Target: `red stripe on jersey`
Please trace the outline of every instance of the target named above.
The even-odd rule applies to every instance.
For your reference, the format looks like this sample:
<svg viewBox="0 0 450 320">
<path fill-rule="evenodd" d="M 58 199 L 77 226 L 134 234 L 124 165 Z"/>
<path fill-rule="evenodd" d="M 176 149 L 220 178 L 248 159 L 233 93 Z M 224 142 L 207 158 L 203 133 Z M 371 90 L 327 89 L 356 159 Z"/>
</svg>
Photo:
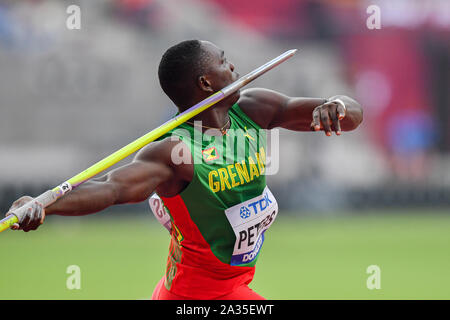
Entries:
<svg viewBox="0 0 450 320">
<path fill-rule="evenodd" d="M 249 267 L 231 266 L 220 261 L 214 254 L 196 225 L 192 220 L 185 204 L 180 195 L 168 198 L 162 196 L 161 198 L 167 207 L 173 219 L 173 223 L 179 230 L 183 238 L 180 243 L 181 255 L 181 260 L 176 263 L 175 275 L 172 280 L 169 291 L 177 295 L 193 299 L 213 299 L 227 294 L 232 292 L 237 288 L 243 285 L 248 284 L 252 281 L 255 271 L 254 267 Z M 175 228 L 171 228 L 173 233 Z M 173 242 L 175 237 L 171 237 Z M 176 244 L 172 242 L 171 246 Z"/>
</svg>

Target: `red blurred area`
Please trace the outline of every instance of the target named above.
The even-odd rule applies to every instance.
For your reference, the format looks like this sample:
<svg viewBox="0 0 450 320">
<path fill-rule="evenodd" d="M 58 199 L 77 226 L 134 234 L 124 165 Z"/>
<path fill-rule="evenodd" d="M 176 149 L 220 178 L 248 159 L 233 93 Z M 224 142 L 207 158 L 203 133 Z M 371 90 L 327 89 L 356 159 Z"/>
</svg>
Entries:
<svg viewBox="0 0 450 320">
<path fill-rule="evenodd" d="M 116 0 L 117 4 L 118 5 L 124 8 L 126 8 L 130 10 L 136 10 L 143 9 L 155 1 L 153 0 Z"/>
</svg>

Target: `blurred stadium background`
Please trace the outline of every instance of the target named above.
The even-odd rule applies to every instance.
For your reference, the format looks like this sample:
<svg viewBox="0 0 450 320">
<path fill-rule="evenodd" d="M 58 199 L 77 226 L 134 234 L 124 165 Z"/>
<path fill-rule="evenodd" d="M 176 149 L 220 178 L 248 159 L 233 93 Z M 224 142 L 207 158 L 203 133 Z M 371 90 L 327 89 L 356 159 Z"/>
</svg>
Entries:
<svg viewBox="0 0 450 320">
<path fill-rule="evenodd" d="M 364 107 L 364 122 L 357 131 L 330 138 L 317 134 L 280 131 L 280 169 L 277 175 L 268 177 L 268 182 L 280 205 L 279 218 L 268 234 L 252 287 L 269 299 L 450 299 L 450 293 L 450 89 L 450 2 L 446 0 L 348 0 L 344 1 L 272 0 L 65 0 L 0 0 L 0 212 L 5 213 L 13 200 L 24 194 L 36 195 L 70 177 L 162 123 L 177 111 L 159 87 L 157 69 L 161 55 L 171 45 L 190 38 L 210 40 L 223 48 L 240 73 L 245 73 L 287 49 L 298 48 L 300 52 L 286 64 L 257 80 L 252 86 L 266 87 L 294 96 L 327 97 L 338 93 L 356 97 Z M 144 204 L 114 207 L 93 216 L 78 218 L 50 217 L 37 233 L 7 232 L 0 235 L 0 299 L 138 299 L 150 297 L 154 286 L 164 273 L 169 237 Z M 66 287 L 66 267 L 73 264 L 80 265 L 82 273 L 82 289 L 69 291 Z M 82 30 L 66 29 L 66 7 L 72 4 L 81 6 Z M 377 264 L 381 269 L 381 290 L 367 290 L 366 267 Z M 370 30 L 366 27 L 367 7 L 372 4 L 381 7 L 381 30 Z"/>
</svg>

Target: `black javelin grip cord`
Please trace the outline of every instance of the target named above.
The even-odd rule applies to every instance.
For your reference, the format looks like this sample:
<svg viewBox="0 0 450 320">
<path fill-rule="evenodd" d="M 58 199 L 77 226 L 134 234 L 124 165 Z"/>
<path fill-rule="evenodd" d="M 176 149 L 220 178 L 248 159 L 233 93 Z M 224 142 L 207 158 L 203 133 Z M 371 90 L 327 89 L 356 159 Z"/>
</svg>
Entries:
<svg viewBox="0 0 450 320">
<path fill-rule="evenodd" d="M 45 192 L 21 207 L 13 210 L 10 215 L 0 221 L 0 232 L 9 228 L 15 223 L 21 223 L 28 209 L 32 208 L 32 203 L 36 201 L 43 205 L 44 208 L 50 205 L 70 191 L 91 178 L 107 169 L 161 136 L 176 127 L 232 94 L 258 77 L 277 66 L 291 57 L 296 53 L 297 49 L 291 49 L 252 71 L 234 82 L 171 119 L 150 132 L 139 138 L 88 168 L 75 176 L 52 189 Z"/>
</svg>

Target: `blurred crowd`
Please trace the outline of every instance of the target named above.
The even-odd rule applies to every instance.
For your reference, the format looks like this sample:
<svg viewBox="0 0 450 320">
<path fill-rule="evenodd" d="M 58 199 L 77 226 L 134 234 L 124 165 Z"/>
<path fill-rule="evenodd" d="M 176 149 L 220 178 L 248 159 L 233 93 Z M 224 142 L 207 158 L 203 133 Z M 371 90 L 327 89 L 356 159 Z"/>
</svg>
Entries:
<svg viewBox="0 0 450 320">
<path fill-rule="evenodd" d="M 39 194 L 45 187 L 56 185 L 157 126 L 176 113 L 176 109 L 159 87 L 157 69 L 160 57 L 169 46 L 186 39 L 203 39 L 221 46 L 242 75 L 289 48 L 301 49 L 294 58 L 250 85 L 270 88 L 292 96 L 327 97 L 338 94 L 348 95 L 358 100 L 364 107 L 364 122 L 358 130 L 329 138 L 317 133 L 298 133 L 280 130 L 280 169 L 277 175 L 267 177 L 282 208 L 321 211 L 330 213 L 345 209 L 368 209 L 381 206 L 450 206 L 450 0 L 344 0 L 182 0 L 0 0 L 0 211 L 4 211 L 11 200 L 25 193 Z M 81 7 L 81 30 L 66 29 L 67 8 L 71 3 Z M 380 7 L 381 29 L 369 29 L 366 24 L 369 4 Z"/>
</svg>

